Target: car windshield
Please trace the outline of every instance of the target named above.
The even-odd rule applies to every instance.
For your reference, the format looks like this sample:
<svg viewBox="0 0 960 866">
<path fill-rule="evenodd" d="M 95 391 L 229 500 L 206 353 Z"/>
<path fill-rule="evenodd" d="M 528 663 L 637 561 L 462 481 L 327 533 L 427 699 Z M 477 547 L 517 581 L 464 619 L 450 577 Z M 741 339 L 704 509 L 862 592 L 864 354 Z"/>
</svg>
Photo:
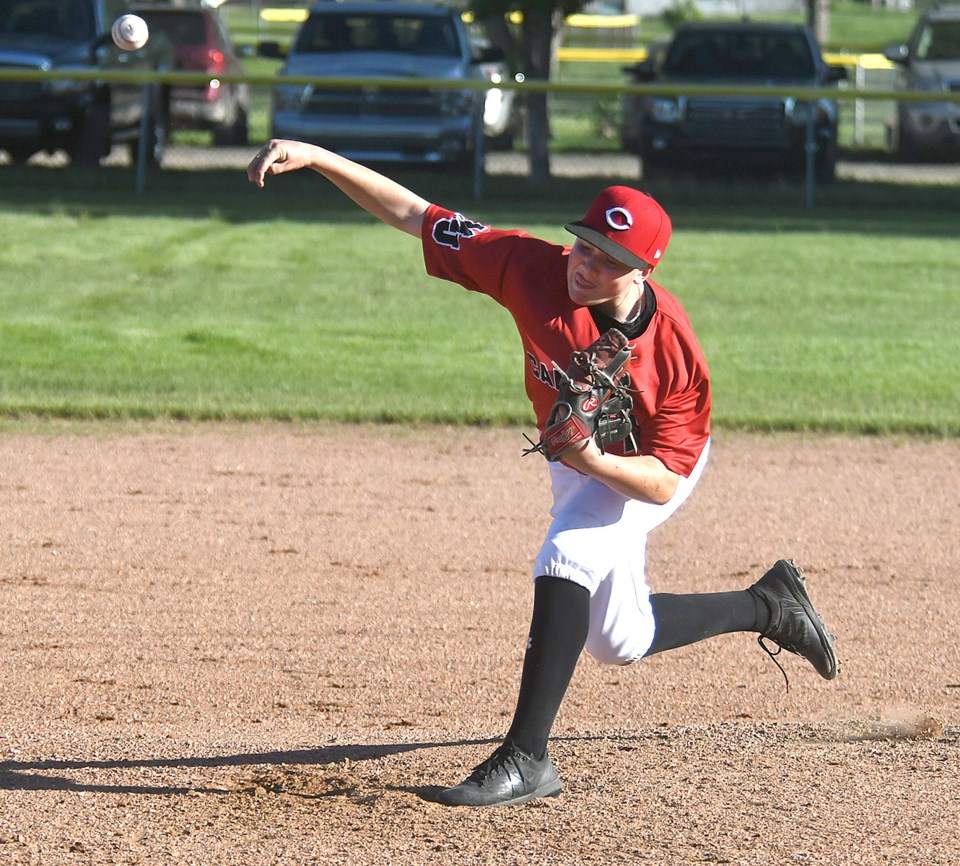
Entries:
<svg viewBox="0 0 960 866">
<path fill-rule="evenodd" d="M 154 10 L 142 10 L 138 12 L 146 21 L 150 30 L 164 33 L 172 45 L 183 46 L 203 46 L 208 42 L 204 17 L 200 14 L 179 11 L 161 12 Z"/>
<path fill-rule="evenodd" d="M 72 40 L 90 40 L 95 36 L 95 26 L 90 5 L 82 0 L 0 0 L 0 33 L 60 36 Z"/>
<path fill-rule="evenodd" d="M 707 31 L 698 32 L 681 32 L 677 34 L 665 58 L 663 72 L 674 75 L 707 77 L 711 79 L 787 79 L 810 78 L 814 73 L 814 63 L 808 43 L 801 33 L 725 31 Z"/>
<path fill-rule="evenodd" d="M 949 60 L 960 60 L 960 20 L 947 20 L 943 21 L 930 21 L 922 28 L 917 39 L 915 55 L 917 60 L 926 61 Z"/>
<path fill-rule="evenodd" d="M 455 57 L 459 55 L 453 23 L 448 19 L 436 16 L 412 16 L 366 15 L 345 12 L 341 14 L 312 15 L 304 24 L 296 39 L 292 49 L 294 53 L 377 52 L 393 52 L 429 56 Z"/>
</svg>

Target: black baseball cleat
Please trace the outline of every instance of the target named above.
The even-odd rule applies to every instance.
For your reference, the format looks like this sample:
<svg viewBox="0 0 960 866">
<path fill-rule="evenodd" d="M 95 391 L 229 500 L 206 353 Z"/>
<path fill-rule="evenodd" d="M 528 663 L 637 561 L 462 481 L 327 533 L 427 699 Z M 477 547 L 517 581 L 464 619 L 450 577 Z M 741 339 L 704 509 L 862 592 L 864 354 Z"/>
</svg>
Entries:
<svg viewBox="0 0 960 866">
<path fill-rule="evenodd" d="M 839 665 L 833 646 L 833 636 L 828 633 L 820 617 L 815 610 L 807 593 L 801 571 L 789 560 L 780 560 L 758 581 L 749 590 L 766 602 L 771 614 L 770 622 L 758 639 L 761 646 L 772 658 L 780 652 L 771 652 L 764 643 L 764 639 L 769 639 L 780 648 L 799 655 L 809 661 L 823 678 L 829 680 L 837 677 Z"/>
<path fill-rule="evenodd" d="M 436 802 L 446 805 L 455 806 L 491 807 L 521 804 L 540 797 L 556 796 L 560 793 L 562 785 L 548 753 L 538 759 L 516 747 L 510 740 L 506 740 L 488 759 L 476 767 L 468 777 L 458 785 L 441 790 L 435 797 Z"/>
</svg>

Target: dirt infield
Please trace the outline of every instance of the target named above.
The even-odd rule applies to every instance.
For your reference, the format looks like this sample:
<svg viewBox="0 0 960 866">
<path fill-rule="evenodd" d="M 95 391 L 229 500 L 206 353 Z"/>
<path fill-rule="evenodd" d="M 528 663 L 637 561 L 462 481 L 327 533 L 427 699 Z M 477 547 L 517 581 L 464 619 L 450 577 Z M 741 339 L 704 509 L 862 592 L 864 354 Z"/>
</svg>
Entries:
<svg viewBox="0 0 960 866">
<path fill-rule="evenodd" d="M 448 810 L 428 801 L 432 786 L 455 783 L 490 751 L 512 715 L 532 594 L 528 573 L 546 523 L 548 492 L 542 460 L 519 457 L 523 439 L 517 430 L 170 426 L 149 431 L 0 435 L 3 566 L 0 572 L 0 864 L 615 864 L 956 864 L 960 847 L 960 442 L 720 434 L 701 486 L 680 512 L 651 538 L 650 574 L 657 590 L 706 591 L 745 586 L 782 555 L 805 566 L 813 598 L 838 637 L 842 676 L 824 683 L 798 657 L 783 657 L 791 688 L 749 635 L 729 636 L 619 669 L 582 659 L 557 722 L 551 748 L 566 788 L 560 798 L 499 810 Z"/>
</svg>

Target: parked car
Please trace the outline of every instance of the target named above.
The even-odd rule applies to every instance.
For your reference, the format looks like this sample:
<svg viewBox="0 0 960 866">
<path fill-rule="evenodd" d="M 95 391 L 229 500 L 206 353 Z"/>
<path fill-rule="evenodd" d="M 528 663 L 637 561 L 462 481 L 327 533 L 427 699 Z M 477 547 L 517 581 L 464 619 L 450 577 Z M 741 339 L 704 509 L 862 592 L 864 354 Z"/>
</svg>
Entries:
<svg viewBox="0 0 960 866">
<path fill-rule="evenodd" d="M 821 181 L 834 178 L 837 156 L 838 105 L 831 97 L 808 100 L 776 95 L 682 95 L 632 96 L 636 103 L 625 116 L 634 118 L 635 128 L 624 132 L 624 141 L 633 143 L 642 157 L 644 174 L 649 175 L 667 166 L 708 164 L 719 159 L 754 167 L 763 159 L 781 167 L 801 169 L 806 163 L 808 120 L 813 119 L 816 174 Z M 627 69 L 633 82 L 683 86 L 688 85 L 824 88 L 846 78 L 846 69 L 826 64 L 811 30 L 801 25 L 741 21 L 718 23 L 700 22 L 681 25 L 668 44 L 652 52 L 648 60 Z"/>
<path fill-rule="evenodd" d="M 406 2 L 322 2 L 312 6 L 291 45 L 279 75 L 290 77 L 329 77 L 351 80 L 351 86 L 320 87 L 309 83 L 280 84 L 273 91 L 270 122 L 273 136 L 316 142 L 357 160 L 424 163 L 463 162 L 471 160 L 480 123 L 487 137 L 502 144 L 514 135 L 516 119 L 513 90 L 488 92 L 450 88 L 374 87 L 364 83 L 371 78 L 411 81 L 433 79 L 498 83 L 509 74 L 500 50 L 481 47 L 473 38 L 459 11 L 445 6 Z M 275 43 L 261 45 L 261 53 L 271 57 L 279 51 Z"/>
<path fill-rule="evenodd" d="M 900 84 L 904 90 L 960 93 L 960 4 L 953 3 L 931 7 L 921 13 L 907 42 L 888 46 L 883 54 L 900 68 Z M 912 159 L 926 154 L 947 155 L 960 159 L 960 103 L 940 102 L 900 102 L 897 109 L 896 120 L 891 130 L 892 146 L 903 159 Z"/>
<path fill-rule="evenodd" d="M 215 145 L 246 145 L 248 138 L 248 121 L 250 106 L 250 89 L 248 84 L 222 81 L 218 75 L 245 75 L 245 70 L 225 25 L 216 9 L 204 6 L 189 6 L 170 4 L 136 4 L 133 10 L 146 21 L 152 34 L 163 34 L 172 46 L 175 70 L 204 72 L 211 76 L 206 86 L 173 86 L 170 96 L 171 121 L 174 128 L 212 130 Z"/>
<path fill-rule="evenodd" d="M 168 94 L 165 88 L 155 87 L 150 100 L 144 100 L 142 84 L 60 78 L 38 81 L 0 80 L 0 147 L 15 161 L 25 160 L 37 152 L 66 151 L 76 164 L 97 165 L 115 143 L 126 143 L 135 149 L 145 128 L 148 136 L 146 147 L 149 162 L 159 165 L 168 134 Z M 137 51 L 124 51 L 114 45 L 110 35 L 111 25 L 121 14 L 131 11 L 124 0 L 1 0 L 0 5 L 0 69 L 30 71 L 168 71 L 173 63 L 167 42 L 151 39 Z"/>
</svg>

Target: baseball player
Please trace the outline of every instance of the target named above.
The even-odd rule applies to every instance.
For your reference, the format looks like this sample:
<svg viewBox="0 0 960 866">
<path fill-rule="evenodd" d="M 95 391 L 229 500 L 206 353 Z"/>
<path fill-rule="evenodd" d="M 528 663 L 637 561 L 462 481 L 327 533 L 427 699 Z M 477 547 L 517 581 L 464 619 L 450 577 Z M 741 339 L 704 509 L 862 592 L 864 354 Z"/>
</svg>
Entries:
<svg viewBox="0 0 960 866">
<path fill-rule="evenodd" d="M 516 230 L 499 230 L 432 203 L 377 172 L 314 145 L 275 140 L 267 143 L 248 166 L 248 179 L 262 188 L 267 177 L 306 168 L 317 171 L 372 215 L 420 240 L 427 272 L 493 298 L 513 316 L 522 341 L 526 388 L 542 435 L 558 397 L 560 374 L 574 351 L 583 349 L 614 327 L 630 340 L 629 389 L 633 399 L 631 435 L 602 449 L 591 435 L 548 464 L 553 493 L 552 520 L 533 567 L 533 610 L 515 714 L 502 744 L 461 783 L 439 791 L 435 800 L 446 805 L 489 806 L 516 804 L 559 793 L 562 785 L 547 749 L 549 732 L 583 649 L 603 664 L 627 665 L 653 654 L 733 631 L 755 633 L 763 649 L 773 655 L 764 640 L 804 657 L 825 680 L 839 672 L 832 639 L 812 605 L 799 570 L 788 560 L 780 560 L 748 589 L 704 594 L 651 594 L 645 574 L 646 535 L 669 518 L 690 495 L 704 470 L 710 447 L 710 376 L 701 348 L 680 302 L 650 277 L 666 251 L 671 235 L 671 219 L 651 196 L 619 185 L 601 191 L 582 218 L 564 226 L 573 237 L 572 246 L 557 245 Z"/>
</svg>

